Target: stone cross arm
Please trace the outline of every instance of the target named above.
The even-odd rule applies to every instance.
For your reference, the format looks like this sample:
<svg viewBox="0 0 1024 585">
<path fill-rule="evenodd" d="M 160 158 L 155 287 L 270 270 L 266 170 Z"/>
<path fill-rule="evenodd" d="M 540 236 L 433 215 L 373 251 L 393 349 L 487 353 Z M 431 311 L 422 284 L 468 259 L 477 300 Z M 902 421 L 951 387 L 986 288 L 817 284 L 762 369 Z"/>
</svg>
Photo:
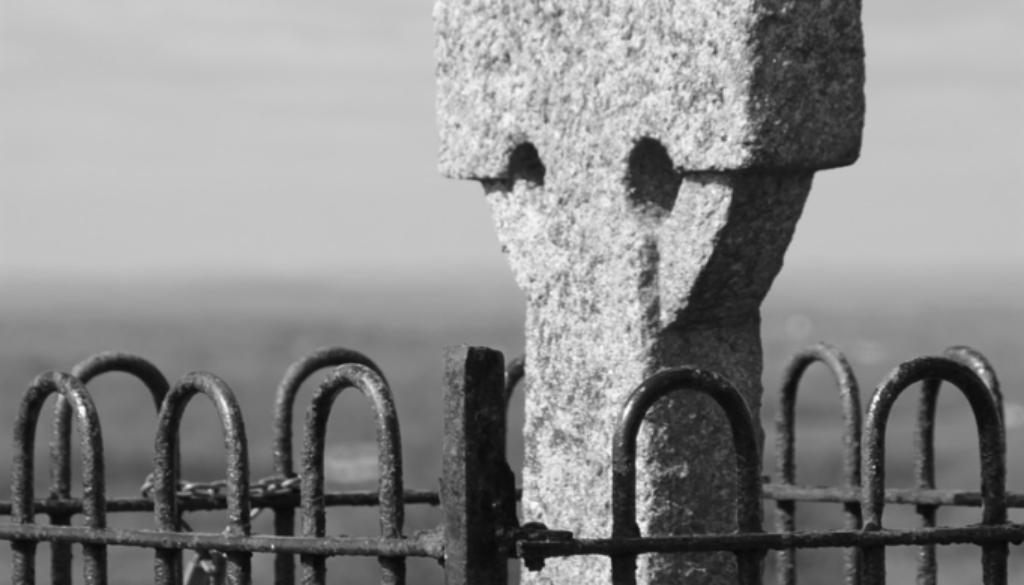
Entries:
<svg viewBox="0 0 1024 585">
<path fill-rule="evenodd" d="M 544 159 L 570 148 L 581 158 L 612 156 L 624 161 L 632 144 L 644 137 L 660 141 L 676 167 L 688 172 L 760 169 L 822 169 L 853 164 L 859 153 L 864 112 L 864 69 L 859 0 L 545 0 L 521 1 L 440 0 L 435 8 L 438 107 L 442 173 L 453 178 L 503 178 L 510 153 L 519 143 L 532 142 Z"/>
</svg>

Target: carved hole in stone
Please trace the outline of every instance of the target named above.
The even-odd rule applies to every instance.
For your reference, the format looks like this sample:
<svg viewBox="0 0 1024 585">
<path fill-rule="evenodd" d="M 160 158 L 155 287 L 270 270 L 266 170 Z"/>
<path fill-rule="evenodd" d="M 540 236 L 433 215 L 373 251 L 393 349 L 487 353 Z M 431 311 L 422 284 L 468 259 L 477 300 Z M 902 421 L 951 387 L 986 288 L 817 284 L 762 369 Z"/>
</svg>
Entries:
<svg viewBox="0 0 1024 585">
<path fill-rule="evenodd" d="M 682 179 L 682 173 L 677 171 L 665 147 L 659 141 L 645 136 L 636 142 L 629 156 L 627 175 L 626 179 L 630 201 L 639 213 L 655 219 L 662 219 L 670 213 L 676 200 Z"/>
<path fill-rule="evenodd" d="M 537 149 L 529 141 L 516 145 L 509 158 L 508 173 L 509 180 L 513 183 L 522 180 L 536 185 L 543 186 L 546 170 L 539 156 Z"/>
</svg>

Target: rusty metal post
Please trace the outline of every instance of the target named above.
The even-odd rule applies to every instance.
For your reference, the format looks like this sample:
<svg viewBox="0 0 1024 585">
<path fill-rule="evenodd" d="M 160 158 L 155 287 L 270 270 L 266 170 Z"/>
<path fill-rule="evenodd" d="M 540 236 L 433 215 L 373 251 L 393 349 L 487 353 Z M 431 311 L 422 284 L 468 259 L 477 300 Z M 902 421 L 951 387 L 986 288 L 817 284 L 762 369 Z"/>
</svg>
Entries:
<svg viewBox="0 0 1024 585">
<path fill-rule="evenodd" d="M 504 248 L 527 300 L 524 518 L 589 539 L 609 533 L 610 445 L 618 410 L 631 388 L 662 368 L 687 365 L 718 372 L 734 382 L 758 421 L 761 390 L 760 305 L 779 269 L 816 171 L 851 164 L 858 158 L 863 120 L 863 49 L 859 0 L 786 3 L 764 0 L 747 2 L 568 0 L 515 3 L 437 0 L 435 14 L 440 168 L 446 176 L 482 182 Z M 733 471 L 720 465 L 731 449 L 728 436 L 715 431 L 725 422 L 705 397 L 683 395 L 660 402 L 641 431 L 638 453 L 638 521 L 646 534 L 725 532 L 732 524 Z M 734 583 L 734 568 L 729 554 L 642 557 L 637 582 Z M 589 584 L 607 581 L 611 570 L 605 558 L 553 560 L 544 571 L 526 576 L 529 583 Z"/>
<path fill-rule="evenodd" d="M 515 513 L 514 487 L 505 458 L 505 396 L 503 357 L 500 352 L 480 347 L 455 346 L 446 348 L 445 392 L 445 430 L 443 444 L 442 508 L 445 545 L 445 585 L 506 585 L 508 581 L 507 552 L 502 541 L 511 503 L 511 514 Z"/>
</svg>

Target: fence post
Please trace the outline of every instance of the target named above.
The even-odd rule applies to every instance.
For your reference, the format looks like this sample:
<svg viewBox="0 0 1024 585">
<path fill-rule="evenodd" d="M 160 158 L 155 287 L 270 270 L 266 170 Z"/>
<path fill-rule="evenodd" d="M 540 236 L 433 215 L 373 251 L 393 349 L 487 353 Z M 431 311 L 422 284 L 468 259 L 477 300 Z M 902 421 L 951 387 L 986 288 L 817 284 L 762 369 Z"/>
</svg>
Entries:
<svg viewBox="0 0 1024 585">
<path fill-rule="evenodd" d="M 481 347 L 453 346 L 445 349 L 445 422 L 443 446 L 443 473 L 441 491 L 445 545 L 445 585 L 506 585 L 508 581 L 507 554 L 502 541 L 502 534 L 508 519 L 510 502 L 513 515 L 515 510 L 513 477 L 505 462 L 505 399 L 503 355 L 499 352 Z"/>
<path fill-rule="evenodd" d="M 481 181 L 490 204 L 500 240 L 527 299 L 524 519 L 575 532 L 578 537 L 600 537 L 610 530 L 610 443 L 617 414 L 628 392 L 648 376 L 667 367 L 687 365 L 720 373 L 736 385 L 758 421 L 761 390 L 760 305 L 779 269 L 816 170 L 853 164 L 859 153 L 864 110 L 860 0 L 821 2 L 750 2 L 567 0 L 514 3 L 437 0 L 435 15 L 440 169 L 448 177 Z M 704 397 L 676 396 L 657 405 L 641 431 L 638 453 L 639 526 L 644 534 L 723 532 L 733 530 L 733 473 L 720 463 L 733 455 L 721 416 Z M 641 557 L 637 582 L 733 583 L 731 554 Z M 605 558 L 554 559 L 526 583 L 605 583 L 611 574 Z"/>
</svg>

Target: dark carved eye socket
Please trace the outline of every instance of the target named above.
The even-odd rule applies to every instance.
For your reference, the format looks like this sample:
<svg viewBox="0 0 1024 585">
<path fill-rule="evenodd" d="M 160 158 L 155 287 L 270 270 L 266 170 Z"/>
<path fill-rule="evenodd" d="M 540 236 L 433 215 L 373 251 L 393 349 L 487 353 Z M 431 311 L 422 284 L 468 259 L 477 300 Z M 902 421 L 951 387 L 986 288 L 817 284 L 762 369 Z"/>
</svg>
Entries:
<svg viewBox="0 0 1024 585">
<path fill-rule="evenodd" d="M 510 155 L 508 169 L 508 177 L 513 182 L 523 180 L 539 186 L 543 186 L 546 170 L 534 145 L 528 142 L 524 142 L 517 145 Z"/>
<path fill-rule="evenodd" d="M 672 160 L 664 146 L 659 141 L 645 136 L 636 142 L 629 156 L 626 181 L 629 188 L 629 199 L 640 213 L 658 218 L 666 216 L 673 209 L 683 175 L 674 168 Z"/>
</svg>

